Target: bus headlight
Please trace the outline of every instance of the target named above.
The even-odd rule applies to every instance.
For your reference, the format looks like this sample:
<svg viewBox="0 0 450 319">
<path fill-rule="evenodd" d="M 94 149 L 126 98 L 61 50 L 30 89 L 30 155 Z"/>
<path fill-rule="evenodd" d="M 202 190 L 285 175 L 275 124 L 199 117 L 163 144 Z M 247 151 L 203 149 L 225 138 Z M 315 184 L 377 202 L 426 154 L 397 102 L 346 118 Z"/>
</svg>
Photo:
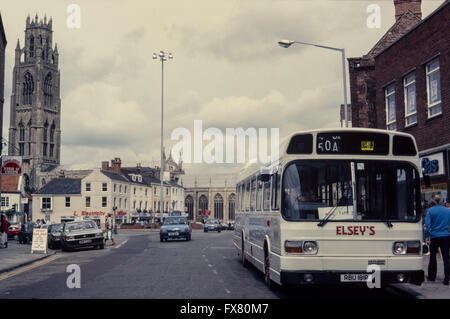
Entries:
<svg viewBox="0 0 450 319">
<path fill-rule="evenodd" d="M 393 254 L 396 255 L 401 255 L 406 254 L 406 250 L 407 246 L 405 242 L 394 242 L 393 247 Z"/>
<path fill-rule="evenodd" d="M 303 244 L 303 252 L 306 254 L 317 254 L 318 250 L 318 247 L 317 242 L 313 241 L 305 241 Z"/>
</svg>

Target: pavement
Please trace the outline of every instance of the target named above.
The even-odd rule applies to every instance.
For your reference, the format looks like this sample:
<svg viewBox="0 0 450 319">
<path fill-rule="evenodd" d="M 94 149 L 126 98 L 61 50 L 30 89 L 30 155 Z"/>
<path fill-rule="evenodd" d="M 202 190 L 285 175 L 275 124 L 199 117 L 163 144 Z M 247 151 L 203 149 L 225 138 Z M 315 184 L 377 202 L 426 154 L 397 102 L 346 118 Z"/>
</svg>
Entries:
<svg viewBox="0 0 450 319">
<path fill-rule="evenodd" d="M 44 253 L 31 253 L 31 244 L 19 244 L 18 240 L 8 239 L 8 248 L 0 248 L 0 274 L 12 271 L 18 268 L 30 265 L 43 260 L 52 256 L 59 253 L 63 253 L 58 249 L 56 250 L 48 249 L 46 254 Z M 119 230 L 118 234 L 114 236 L 115 241 L 117 246 L 122 244 L 128 237 L 124 233 Z M 149 230 L 132 230 L 131 233 L 136 232 L 155 232 L 156 230 Z M 112 244 L 108 242 L 107 246 Z"/>
<path fill-rule="evenodd" d="M 437 259 L 437 273 L 436 280 L 433 282 L 427 281 L 426 277 L 428 272 L 429 255 L 424 256 L 423 267 L 425 274 L 425 280 L 420 287 L 418 286 L 410 284 L 399 284 L 393 285 L 397 288 L 407 291 L 411 291 L 416 294 L 416 298 L 421 299 L 450 299 L 450 286 L 443 285 L 444 276 L 443 265 L 442 260 L 438 254 Z"/>
</svg>

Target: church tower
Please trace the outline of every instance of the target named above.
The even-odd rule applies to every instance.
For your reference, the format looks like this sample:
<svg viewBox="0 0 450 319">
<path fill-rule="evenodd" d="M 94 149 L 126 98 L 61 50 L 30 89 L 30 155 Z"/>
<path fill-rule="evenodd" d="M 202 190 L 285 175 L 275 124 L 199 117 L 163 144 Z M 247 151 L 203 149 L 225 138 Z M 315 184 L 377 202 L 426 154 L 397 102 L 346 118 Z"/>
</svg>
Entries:
<svg viewBox="0 0 450 319">
<path fill-rule="evenodd" d="M 38 176 L 41 172 L 51 170 L 60 164 L 60 151 L 61 131 L 60 127 L 61 117 L 60 82 L 60 73 L 58 67 L 59 57 L 57 45 L 53 46 L 52 18 L 48 22 L 46 17 L 38 21 L 37 13 L 35 19 L 30 19 L 30 15 L 26 20 L 25 41 L 22 49 L 18 39 L 15 51 L 15 65 L 13 71 L 13 80 L 10 106 L 9 155 L 23 156 L 23 163 L 22 168 L 24 176 L 25 185 L 36 189 L 41 186 Z"/>
</svg>

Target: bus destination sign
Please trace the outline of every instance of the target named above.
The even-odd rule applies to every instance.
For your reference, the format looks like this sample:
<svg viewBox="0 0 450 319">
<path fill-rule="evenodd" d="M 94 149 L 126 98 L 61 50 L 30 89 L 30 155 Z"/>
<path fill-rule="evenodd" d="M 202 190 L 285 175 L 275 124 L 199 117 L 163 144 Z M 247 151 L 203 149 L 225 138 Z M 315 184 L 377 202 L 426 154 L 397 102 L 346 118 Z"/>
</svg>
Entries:
<svg viewBox="0 0 450 319">
<path fill-rule="evenodd" d="M 326 133 L 319 133 L 317 136 L 316 149 L 318 154 L 336 154 L 357 155 L 361 154 L 382 155 L 387 155 L 389 152 L 389 137 L 387 134 L 377 133 L 343 132 L 328 132 Z"/>
</svg>

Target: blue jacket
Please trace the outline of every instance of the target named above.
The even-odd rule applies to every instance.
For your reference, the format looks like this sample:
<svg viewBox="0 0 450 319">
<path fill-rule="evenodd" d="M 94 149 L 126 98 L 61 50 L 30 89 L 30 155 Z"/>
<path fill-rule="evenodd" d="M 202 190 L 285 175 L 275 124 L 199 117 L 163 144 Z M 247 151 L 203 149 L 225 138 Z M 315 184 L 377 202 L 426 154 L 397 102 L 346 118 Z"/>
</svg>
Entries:
<svg viewBox="0 0 450 319">
<path fill-rule="evenodd" d="M 425 233 L 425 237 L 428 238 L 446 237 L 449 236 L 450 214 L 450 210 L 444 206 L 440 205 L 436 205 L 428 209 L 425 220 L 425 227 L 426 225 Z"/>
</svg>

